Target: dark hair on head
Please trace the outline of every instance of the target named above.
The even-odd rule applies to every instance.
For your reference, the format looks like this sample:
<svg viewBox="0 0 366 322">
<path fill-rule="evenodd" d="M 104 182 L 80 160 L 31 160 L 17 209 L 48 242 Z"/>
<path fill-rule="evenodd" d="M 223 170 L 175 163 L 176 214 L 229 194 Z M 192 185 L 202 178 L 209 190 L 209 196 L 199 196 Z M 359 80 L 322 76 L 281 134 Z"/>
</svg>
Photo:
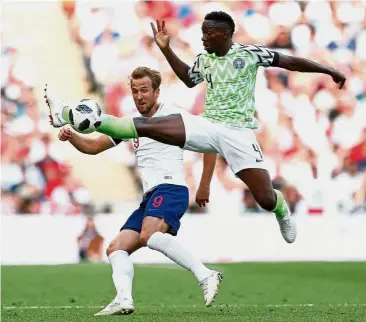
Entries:
<svg viewBox="0 0 366 322">
<path fill-rule="evenodd" d="M 154 90 L 158 89 L 160 86 L 162 81 L 160 72 L 154 70 L 147 67 L 137 67 L 132 73 L 130 77 L 131 84 L 132 86 L 132 79 L 140 79 L 146 76 L 150 78 L 152 83 L 152 86 Z"/>
<path fill-rule="evenodd" d="M 235 31 L 235 24 L 233 18 L 228 14 L 222 11 L 214 11 L 207 14 L 206 15 L 204 19 L 206 20 L 219 22 L 226 23 L 230 29 L 231 35 L 233 35 Z"/>
</svg>

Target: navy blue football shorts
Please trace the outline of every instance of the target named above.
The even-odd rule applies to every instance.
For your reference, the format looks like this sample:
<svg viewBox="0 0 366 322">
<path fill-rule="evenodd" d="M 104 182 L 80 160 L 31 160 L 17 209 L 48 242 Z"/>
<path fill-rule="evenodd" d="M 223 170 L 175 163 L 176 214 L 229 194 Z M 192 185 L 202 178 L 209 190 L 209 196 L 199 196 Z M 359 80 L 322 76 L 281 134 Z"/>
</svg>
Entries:
<svg viewBox="0 0 366 322">
<path fill-rule="evenodd" d="M 139 208 L 134 211 L 120 230 L 133 230 L 141 233 L 143 219 L 147 216 L 162 218 L 169 225 L 168 233 L 175 236 L 180 228 L 180 220 L 188 208 L 189 202 L 189 192 L 187 187 L 179 185 L 167 184 L 160 184 L 145 194 Z"/>
</svg>

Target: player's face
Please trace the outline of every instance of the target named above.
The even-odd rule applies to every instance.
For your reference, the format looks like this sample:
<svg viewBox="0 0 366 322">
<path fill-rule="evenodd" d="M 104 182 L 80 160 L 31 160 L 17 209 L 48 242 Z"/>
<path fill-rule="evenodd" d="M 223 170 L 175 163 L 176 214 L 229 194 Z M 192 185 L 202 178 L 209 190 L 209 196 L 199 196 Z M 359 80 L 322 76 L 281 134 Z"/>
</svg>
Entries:
<svg viewBox="0 0 366 322">
<path fill-rule="evenodd" d="M 149 117 L 155 113 L 157 106 L 157 101 L 159 94 L 159 89 L 153 90 L 151 79 L 147 76 L 140 79 L 131 79 L 131 89 L 134 101 L 137 108 L 141 115 Z"/>
<path fill-rule="evenodd" d="M 219 52 L 225 43 L 227 36 L 227 31 L 225 34 L 225 29 L 226 29 L 224 24 L 213 21 L 205 20 L 202 25 L 202 36 L 201 41 L 202 39 L 204 49 L 210 54 Z"/>
</svg>

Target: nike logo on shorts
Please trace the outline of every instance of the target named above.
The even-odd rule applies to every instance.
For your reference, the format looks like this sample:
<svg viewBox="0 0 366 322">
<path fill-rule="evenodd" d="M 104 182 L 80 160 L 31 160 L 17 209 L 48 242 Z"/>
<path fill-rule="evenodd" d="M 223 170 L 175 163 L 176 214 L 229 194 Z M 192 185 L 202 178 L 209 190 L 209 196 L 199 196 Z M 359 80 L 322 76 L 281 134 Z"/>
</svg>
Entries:
<svg viewBox="0 0 366 322">
<path fill-rule="evenodd" d="M 256 159 L 256 162 L 263 162 L 263 159 Z"/>
</svg>

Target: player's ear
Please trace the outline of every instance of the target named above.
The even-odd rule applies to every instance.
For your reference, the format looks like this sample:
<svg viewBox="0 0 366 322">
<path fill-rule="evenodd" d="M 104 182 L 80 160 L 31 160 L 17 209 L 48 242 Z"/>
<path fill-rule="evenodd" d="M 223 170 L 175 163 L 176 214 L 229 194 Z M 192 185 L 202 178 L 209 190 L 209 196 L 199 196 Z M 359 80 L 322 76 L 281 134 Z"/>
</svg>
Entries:
<svg viewBox="0 0 366 322">
<path fill-rule="evenodd" d="M 157 88 L 155 91 L 155 97 L 158 98 L 160 94 L 160 88 Z"/>
</svg>

